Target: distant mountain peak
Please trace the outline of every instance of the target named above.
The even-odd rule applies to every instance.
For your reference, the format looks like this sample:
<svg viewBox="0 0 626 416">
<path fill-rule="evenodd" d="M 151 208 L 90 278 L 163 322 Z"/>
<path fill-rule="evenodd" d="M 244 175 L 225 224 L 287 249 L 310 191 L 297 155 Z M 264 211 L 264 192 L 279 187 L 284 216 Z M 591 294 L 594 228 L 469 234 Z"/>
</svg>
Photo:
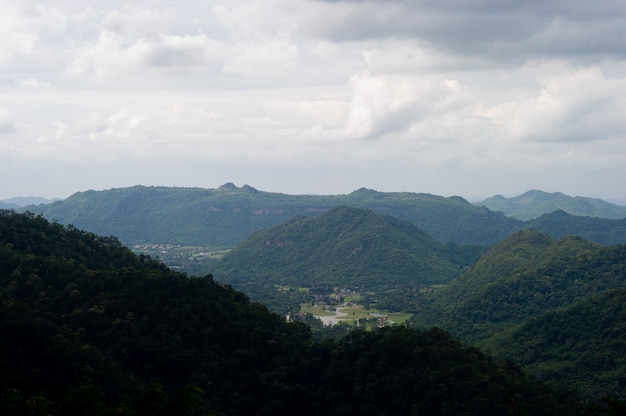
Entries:
<svg viewBox="0 0 626 416">
<path fill-rule="evenodd" d="M 501 211 L 506 215 L 524 221 L 531 220 L 558 210 L 561 210 L 571 215 L 593 217 L 609 219 L 619 219 L 626 218 L 626 207 L 613 204 L 600 199 L 584 197 L 572 197 L 560 192 L 555 192 L 551 193 L 538 190 L 530 190 L 520 195 L 509 198 L 499 195 L 494 196 L 479 203 L 493 211 Z"/>
</svg>

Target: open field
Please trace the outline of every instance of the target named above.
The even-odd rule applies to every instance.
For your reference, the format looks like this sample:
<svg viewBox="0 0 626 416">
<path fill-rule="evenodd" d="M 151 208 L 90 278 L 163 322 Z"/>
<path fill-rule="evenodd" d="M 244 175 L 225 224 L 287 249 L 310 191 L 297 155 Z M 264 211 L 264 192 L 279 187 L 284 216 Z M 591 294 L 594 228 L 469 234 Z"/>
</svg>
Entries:
<svg viewBox="0 0 626 416">
<path fill-rule="evenodd" d="M 386 324 L 402 324 L 411 317 L 411 314 L 403 313 L 392 313 L 387 311 L 370 308 L 366 310 L 362 305 L 344 306 L 339 306 L 334 311 L 329 309 L 327 305 L 319 305 L 311 306 L 307 304 L 301 304 L 301 311 L 309 313 L 317 317 L 336 317 L 333 321 L 338 322 L 352 323 L 364 319 L 378 319 L 383 317 Z"/>
</svg>

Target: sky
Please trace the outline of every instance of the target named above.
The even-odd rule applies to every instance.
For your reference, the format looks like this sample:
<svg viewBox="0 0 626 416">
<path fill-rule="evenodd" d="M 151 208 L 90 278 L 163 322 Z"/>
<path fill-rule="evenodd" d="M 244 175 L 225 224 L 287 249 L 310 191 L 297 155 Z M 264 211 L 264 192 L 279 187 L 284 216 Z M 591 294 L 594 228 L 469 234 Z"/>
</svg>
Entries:
<svg viewBox="0 0 626 416">
<path fill-rule="evenodd" d="M 620 0 L 309 0 L 178 0 L 91 0 L 1 0 L 0 15 L 0 200 L 18 196 L 65 197 L 79 191 L 146 185 L 216 188 L 227 182 L 288 194 L 346 194 L 363 187 L 385 192 L 406 191 L 475 199 L 499 194 L 511 196 L 533 189 L 626 202 L 626 3 Z"/>
</svg>

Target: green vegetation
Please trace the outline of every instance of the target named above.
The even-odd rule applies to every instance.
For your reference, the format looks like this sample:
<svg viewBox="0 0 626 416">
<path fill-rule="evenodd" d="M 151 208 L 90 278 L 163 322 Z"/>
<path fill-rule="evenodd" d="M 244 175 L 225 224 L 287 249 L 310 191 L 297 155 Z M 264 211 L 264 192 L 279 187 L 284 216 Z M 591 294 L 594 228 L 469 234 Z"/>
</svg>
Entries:
<svg viewBox="0 0 626 416">
<path fill-rule="evenodd" d="M 301 312 L 311 314 L 315 316 L 336 316 L 336 312 L 340 312 L 343 316 L 338 317 L 338 322 L 344 322 L 353 326 L 355 322 L 364 321 L 371 321 L 377 325 L 403 325 L 411 316 L 411 314 L 403 313 L 395 313 L 383 310 L 372 308 L 367 308 L 362 305 L 358 305 L 344 306 L 336 308 L 332 308 L 322 305 L 316 305 L 302 304 L 300 308 Z"/>
<path fill-rule="evenodd" d="M 469 270 L 453 282 L 430 297 L 412 321 L 416 326 L 440 325 L 465 341 L 485 348 L 504 358 L 511 358 L 528 366 L 531 371 L 552 382 L 574 386 L 588 393 L 610 392 L 622 395 L 626 394 L 625 384 L 626 370 L 619 359 L 612 358 L 602 365 L 588 357 L 593 353 L 598 357 L 614 357 L 625 346 L 626 338 L 621 319 L 622 311 L 615 309 L 626 285 L 626 245 L 604 247 L 576 237 L 567 237 L 560 240 L 532 231 L 523 231 L 513 235 L 490 251 Z M 618 319 L 615 324 L 607 324 L 614 319 Z M 592 353 L 583 351 L 586 346 Z"/>
<path fill-rule="evenodd" d="M 615 205 L 599 199 L 583 197 L 571 197 L 559 192 L 553 193 L 548 193 L 536 190 L 532 190 L 512 198 L 506 198 L 498 194 L 479 203 L 493 211 L 501 211 L 506 215 L 523 221 L 527 221 L 555 211 L 561 210 L 571 215 L 593 217 L 609 219 L 621 219 L 626 218 L 626 207 Z"/>
<path fill-rule="evenodd" d="M 588 240 L 605 245 L 613 245 L 626 243 L 626 219 L 612 220 L 599 218 L 574 216 L 562 211 L 556 211 L 549 214 L 545 214 L 534 220 L 527 222 L 525 228 L 539 230 L 550 235 L 554 238 L 561 238 L 567 236 L 579 236 Z"/>
<path fill-rule="evenodd" d="M 230 284 L 251 295 L 254 300 L 264 303 L 276 312 L 285 313 L 293 310 L 294 306 L 307 301 L 316 293 L 330 293 L 334 287 L 349 288 L 367 295 L 366 303 L 382 303 L 384 309 L 395 311 L 407 310 L 410 300 L 403 298 L 428 286 L 450 281 L 479 257 L 485 248 L 450 245 L 445 246 L 433 239 L 413 224 L 388 216 L 377 215 L 366 209 L 338 207 L 316 217 L 300 217 L 278 226 L 254 233 L 246 242 L 229 252 L 211 271 L 219 281 Z M 308 288 L 312 290 L 308 297 L 299 292 L 282 292 L 290 298 L 287 304 L 276 305 L 276 291 L 272 290 L 276 285 Z M 292 308 L 285 310 L 280 307 L 285 306 Z"/>
<path fill-rule="evenodd" d="M 298 216 L 315 216 L 341 205 L 366 208 L 380 214 L 388 214 L 416 225 L 441 242 L 453 242 L 459 244 L 493 244 L 520 226 L 519 221 L 492 212 L 485 208 L 477 207 L 458 197 L 447 198 L 428 194 L 406 193 L 383 193 L 362 188 L 347 195 L 324 196 L 314 195 L 290 195 L 259 191 L 249 186 L 236 187 L 230 183 L 215 189 L 155 187 L 138 186 L 100 191 L 79 192 L 62 201 L 24 208 L 58 222 L 68 224 L 102 235 L 115 235 L 127 245 L 150 243 L 207 247 L 211 249 L 231 248 L 240 244 L 255 231 L 278 225 Z"/>
<path fill-rule="evenodd" d="M 0 212 L 0 413 L 15 415 L 219 415 L 267 415 L 271 414 L 328 415 L 402 415 L 423 414 L 446 415 L 470 414 L 493 415 L 582 415 L 587 410 L 574 395 L 553 389 L 522 373 L 517 366 L 494 358 L 463 344 L 442 330 L 417 331 L 404 327 L 385 328 L 370 332 L 356 331 L 337 341 L 314 342 L 309 327 L 299 323 L 288 323 L 236 290 L 216 284 L 211 277 L 188 278 L 145 256 L 136 256 L 116 240 L 56 224 L 37 216 Z M 604 408 L 619 408 L 622 402 L 611 399 Z"/>
<path fill-rule="evenodd" d="M 623 395 L 626 388 L 626 358 L 623 353 L 626 349 L 626 288 L 610 290 L 586 300 L 575 303 L 567 308 L 550 311 L 501 332 L 484 343 L 486 350 L 525 365 L 529 371 L 541 378 L 555 384 L 570 386 L 587 395 L 602 393 L 610 393 L 617 396 Z"/>
<path fill-rule="evenodd" d="M 165 244 L 137 244 L 131 247 L 132 251 L 139 255 L 143 254 L 160 260 L 171 268 L 191 276 L 202 276 L 208 274 L 211 269 L 231 250 L 227 249 L 217 250 L 209 247 L 195 246 L 189 246 Z"/>
<path fill-rule="evenodd" d="M 416 193 L 385 193 L 363 188 L 346 195 L 290 195 L 259 191 L 249 186 L 237 187 L 229 183 L 215 189 L 136 186 L 102 191 L 79 192 L 62 201 L 21 208 L 44 216 L 50 220 L 74 226 L 101 235 L 115 235 L 126 245 L 149 244 L 203 247 L 209 251 L 233 248 L 245 241 L 254 232 L 278 225 L 298 216 L 314 217 L 338 206 L 346 206 L 369 209 L 375 213 L 388 215 L 412 223 L 440 242 L 447 244 L 487 246 L 498 243 L 514 231 L 530 228 L 545 232 L 556 238 L 566 235 L 578 235 L 595 242 L 606 245 L 626 243 L 626 219 L 614 220 L 566 215 L 549 216 L 533 221 L 523 222 L 482 206 L 475 206 L 459 197 L 446 197 Z M 202 269 L 193 263 L 184 266 L 188 275 L 199 273 Z"/>
</svg>

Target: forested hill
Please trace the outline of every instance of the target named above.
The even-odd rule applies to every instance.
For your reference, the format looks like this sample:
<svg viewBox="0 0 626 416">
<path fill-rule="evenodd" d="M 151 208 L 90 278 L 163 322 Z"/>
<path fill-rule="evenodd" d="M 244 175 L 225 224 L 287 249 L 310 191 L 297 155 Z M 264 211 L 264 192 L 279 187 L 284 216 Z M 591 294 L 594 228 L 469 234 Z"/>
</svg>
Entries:
<svg viewBox="0 0 626 416">
<path fill-rule="evenodd" d="M 561 238 L 567 236 L 579 236 L 591 241 L 606 245 L 626 244 L 626 218 L 615 220 L 582 216 L 575 216 L 567 213 L 561 210 L 558 210 L 525 223 L 525 228 L 538 230 L 548 234 L 554 238 Z"/>
<path fill-rule="evenodd" d="M 514 234 L 493 248 L 465 273 L 434 295 L 430 303 L 426 302 L 421 314 L 414 318 L 415 323 L 427 326 L 436 325 L 448 330 L 465 341 L 486 348 L 504 358 L 511 358 L 523 363 L 536 374 L 555 383 L 563 383 L 588 392 L 618 392 L 620 396 L 626 394 L 626 365 L 622 357 L 626 340 L 622 317 L 625 312 L 618 307 L 626 289 L 626 244 L 606 247 L 575 237 L 567 237 L 557 240 L 535 231 L 526 230 Z M 597 355 L 581 354 L 584 345 Z"/>
<path fill-rule="evenodd" d="M 231 283 L 251 280 L 262 281 L 270 287 L 277 284 L 295 287 L 358 287 L 362 290 L 380 291 L 401 288 L 408 288 L 445 283 L 460 274 L 462 268 L 472 264 L 483 251 L 472 248 L 464 248 L 439 243 L 413 224 L 385 215 L 377 215 L 370 210 L 340 206 L 316 217 L 299 217 L 280 225 L 256 233 L 226 256 L 214 270 L 214 274 L 225 281 Z"/>
<path fill-rule="evenodd" d="M 460 343 L 441 330 L 418 331 L 400 327 L 368 332 L 358 331 L 339 341 L 314 342 L 308 327 L 298 323 L 289 324 L 260 305 L 251 303 L 244 294 L 215 283 L 211 277 L 187 278 L 148 258 L 135 256 L 115 239 L 65 227 L 38 217 L 0 210 L 0 415 L 265 415 L 288 414 L 311 415 L 409 415 L 413 414 L 550 415 L 571 415 L 592 414 L 572 394 L 558 393 L 519 371 L 515 365 L 498 360 Z"/>
<path fill-rule="evenodd" d="M 237 187 L 231 184 L 226 184 L 216 189 L 155 187 L 138 186 L 100 191 L 79 192 L 62 201 L 46 205 L 30 206 L 25 209 L 64 224 L 69 224 L 102 235 L 115 235 L 126 244 L 143 243 L 148 242 L 207 246 L 219 248 L 232 248 L 241 243 L 255 231 L 277 225 L 297 216 L 315 216 L 341 205 L 371 209 L 377 213 L 388 214 L 415 224 L 439 241 L 463 244 L 494 244 L 519 227 L 519 221 L 471 204 L 459 197 L 444 197 L 427 194 L 409 193 L 384 193 L 363 188 L 346 195 L 291 195 L 259 191 L 249 186 Z"/>
<path fill-rule="evenodd" d="M 468 340 L 479 341 L 496 332 L 552 309 L 562 308 L 609 289 L 626 287 L 626 245 L 605 247 L 577 237 L 568 237 L 558 240 L 537 232 L 525 230 L 513 235 L 495 247 L 465 273 L 435 295 L 436 301 L 445 314 L 443 327 Z"/>
<path fill-rule="evenodd" d="M 552 310 L 502 332 L 484 344 L 489 351 L 522 364 L 531 372 L 550 382 L 565 384 L 582 392 L 592 394 L 600 392 L 623 396 L 626 389 L 626 319 L 626 288 L 620 288 L 606 291 L 565 308 Z"/>
<path fill-rule="evenodd" d="M 292 195 L 259 191 L 249 186 L 237 187 L 232 184 L 226 184 L 216 189 L 157 187 L 138 186 L 100 191 L 79 192 L 62 201 L 22 208 L 63 224 L 72 224 L 79 228 L 102 235 L 114 235 L 127 245 L 151 243 L 201 246 L 215 249 L 232 248 L 240 244 L 255 231 L 272 227 L 298 216 L 316 216 L 338 206 L 346 206 L 369 209 L 378 214 L 386 214 L 412 223 L 440 242 L 461 244 L 492 245 L 504 239 L 512 232 L 526 228 L 533 228 L 557 237 L 565 234 L 578 235 L 602 244 L 626 243 L 626 219 L 612 220 L 566 215 L 552 215 L 528 222 L 523 222 L 481 206 L 476 206 L 459 197 L 445 197 L 421 193 L 395 192 L 380 192 L 363 188 L 346 195 Z"/>
<path fill-rule="evenodd" d="M 546 214 L 561 210 L 571 215 L 593 217 L 609 219 L 622 219 L 626 218 L 626 207 L 610 203 L 600 199 L 584 197 L 572 197 L 559 192 L 549 193 L 537 190 L 532 190 L 522 194 L 511 198 L 507 198 L 501 195 L 497 195 L 486 199 L 479 203 L 493 211 L 501 211 L 506 215 L 517 219 L 525 221 L 534 219 Z"/>
</svg>

